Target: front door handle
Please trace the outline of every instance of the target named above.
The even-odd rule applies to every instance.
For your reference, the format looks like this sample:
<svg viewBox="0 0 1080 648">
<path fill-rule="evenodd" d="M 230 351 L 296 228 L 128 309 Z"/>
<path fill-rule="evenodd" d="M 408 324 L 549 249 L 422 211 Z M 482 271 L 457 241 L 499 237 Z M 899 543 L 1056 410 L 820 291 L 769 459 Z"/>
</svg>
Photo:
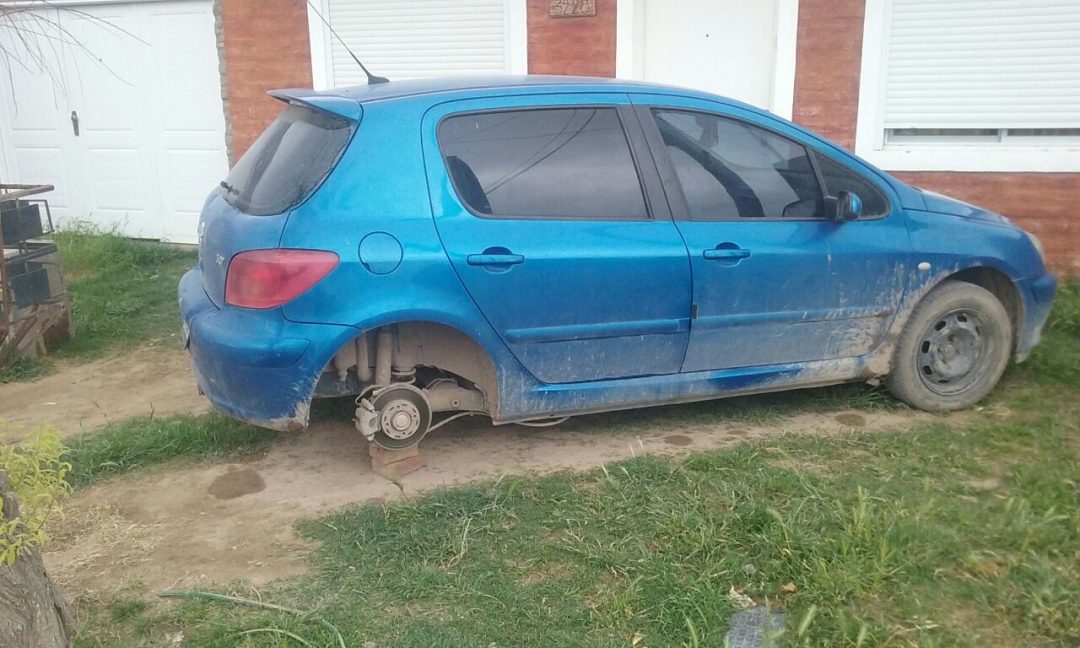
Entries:
<svg viewBox="0 0 1080 648">
<path fill-rule="evenodd" d="M 77 111 L 73 110 L 71 113 L 71 118 L 73 133 L 76 137 L 80 136 L 80 120 Z"/>
<path fill-rule="evenodd" d="M 522 255 L 512 253 L 509 249 L 499 247 L 485 249 L 482 254 L 472 254 L 467 256 L 466 260 L 468 265 L 483 267 L 488 270 L 494 272 L 503 272 L 508 270 L 513 266 L 523 263 L 525 259 Z"/>
<path fill-rule="evenodd" d="M 703 251 L 703 257 L 707 260 L 735 261 L 747 258 L 752 254 L 749 250 L 738 248 L 719 248 L 715 249 L 707 249 Z"/>
</svg>

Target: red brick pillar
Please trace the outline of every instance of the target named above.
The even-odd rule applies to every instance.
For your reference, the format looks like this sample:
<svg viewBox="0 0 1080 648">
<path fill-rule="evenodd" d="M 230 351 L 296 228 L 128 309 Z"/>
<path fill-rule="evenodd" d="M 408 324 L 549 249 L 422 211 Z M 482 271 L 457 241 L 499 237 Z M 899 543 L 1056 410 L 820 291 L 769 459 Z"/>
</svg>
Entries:
<svg viewBox="0 0 1080 648">
<path fill-rule="evenodd" d="M 292 87 L 312 87 L 310 48 L 306 4 L 304 0 L 217 0 L 219 27 L 219 53 L 222 59 L 223 89 L 229 133 L 230 162 L 235 162 L 280 111 L 283 104 L 266 96 L 268 90 Z"/>
<path fill-rule="evenodd" d="M 813 130 L 849 149 L 854 147 L 859 95 L 865 4 L 864 0 L 800 0 L 797 33 L 797 53 L 793 121 Z"/>
</svg>

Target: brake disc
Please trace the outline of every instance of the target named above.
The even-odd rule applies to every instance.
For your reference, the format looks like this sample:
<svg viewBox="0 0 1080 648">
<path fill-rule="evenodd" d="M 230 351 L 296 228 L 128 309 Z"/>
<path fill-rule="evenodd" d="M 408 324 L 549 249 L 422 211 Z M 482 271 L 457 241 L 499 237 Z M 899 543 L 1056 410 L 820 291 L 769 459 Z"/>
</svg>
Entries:
<svg viewBox="0 0 1080 648">
<path fill-rule="evenodd" d="M 419 443 L 430 428 L 432 414 L 430 406 L 424 393 L 413 385 L 405 384 L 395 384 L 377 391 L 370 400 L 364 398 L 358 410 L 357 426 L 369 440 L 386 449 L 397 450 L 408 448 Z"/>
</svg>

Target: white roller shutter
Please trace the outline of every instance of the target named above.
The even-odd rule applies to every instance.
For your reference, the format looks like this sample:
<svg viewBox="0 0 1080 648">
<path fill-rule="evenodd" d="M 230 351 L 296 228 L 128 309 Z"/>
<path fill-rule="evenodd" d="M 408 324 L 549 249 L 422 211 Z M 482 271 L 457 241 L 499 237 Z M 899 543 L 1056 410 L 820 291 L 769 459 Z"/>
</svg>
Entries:
<svg viewBox="0 0 1080 648">
<path fill-rule="evenodd" d="M 888 18 L 885 72 L 884 123 L 885 129 L 914 128 L 1080 128 L 1080 0 L 892 0 Z"/>
<path fill-rule="evenodd" d="M 503 0 L 328 0 L 329 20 L 337 32 L 373 73 L 395 80 L 437 76 L 485 74 L 503 74 L 509 72 L 507 43 L 508 19 Z M 333 86 L 364 83 L 366 79 L 344 48 L 335 40 L 331 43 Z"/>
</svg>

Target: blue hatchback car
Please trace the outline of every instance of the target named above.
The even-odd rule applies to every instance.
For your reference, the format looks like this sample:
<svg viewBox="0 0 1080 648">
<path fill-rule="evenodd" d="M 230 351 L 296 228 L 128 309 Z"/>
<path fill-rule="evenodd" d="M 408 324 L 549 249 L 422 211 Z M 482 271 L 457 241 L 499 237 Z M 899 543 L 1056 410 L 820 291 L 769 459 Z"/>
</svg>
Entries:
<svg viewBox="0 0 1080 648">
<path fill-rule="evenodd" d="M 808 130 L 742 103 L 698 92 L 648 84 L 565 77 L 501 77 L 388 83 L 327 91 L 293 90 L 271 93 L 287 106 L 205 202 L 199 227 L 200 259 L 179 285 L 185 337 L 200 388 L 220 411 L 274 430 L 305 428 L 312 397 L 356 395 L 356 426 L 369 439 L 386 448 L 406 448 L 452 417 L 483 413 L 497 423 L 550 421 L 578 414 L 855 381 L 884 381 L 895 395 L 916 408 L 941 411 L 968 407 L 989 394 L 1011 358 L 1022 360 L 1038 342 L 1055 288 L 1037 240 L 1000 215 L 904 184 Z"/>
</svg>

